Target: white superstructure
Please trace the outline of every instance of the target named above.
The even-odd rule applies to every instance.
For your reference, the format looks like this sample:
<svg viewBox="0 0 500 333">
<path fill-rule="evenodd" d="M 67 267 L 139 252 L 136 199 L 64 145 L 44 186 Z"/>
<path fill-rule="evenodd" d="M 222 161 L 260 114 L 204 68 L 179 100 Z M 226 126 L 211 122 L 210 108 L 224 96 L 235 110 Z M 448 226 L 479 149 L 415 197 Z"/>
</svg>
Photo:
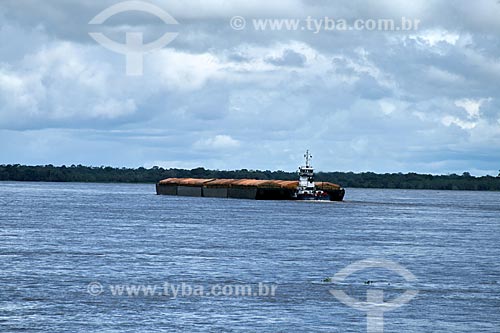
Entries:
<svg viewBox="0 0 500 333">
<path fill-rule="evenodd" d="M 314 178 L 314 170 L 310 163 L 311 156 L 308 149 L 304 155 L 305 159 L 305 166 L 300 166 L 298 171 L 299 179 L 299 184 L 297 190 L 299 194 L 314 194 L 315 189 Z"/>
</svg>

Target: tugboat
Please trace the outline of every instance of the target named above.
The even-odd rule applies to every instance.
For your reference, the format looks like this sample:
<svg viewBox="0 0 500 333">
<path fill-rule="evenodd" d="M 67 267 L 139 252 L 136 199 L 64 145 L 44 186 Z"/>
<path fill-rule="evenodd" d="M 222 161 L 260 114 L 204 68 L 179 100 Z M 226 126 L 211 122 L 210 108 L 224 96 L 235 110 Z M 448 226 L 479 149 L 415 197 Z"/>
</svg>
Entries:
<svg viewBox="0 0 500 333">
<path fill-rule="evenodd" d="M 310 163 L 312 156 L 309 152 L 307 149 L 304 155 L 305 159 L 305 166 L 299 166 L 298 172 L 299 178 L 299 182 L 294 198 L 297 200 L 330 200 L 330 195 L 325 191 L 316 188 L 314 180 L 314 170 Z"/>
</svg>

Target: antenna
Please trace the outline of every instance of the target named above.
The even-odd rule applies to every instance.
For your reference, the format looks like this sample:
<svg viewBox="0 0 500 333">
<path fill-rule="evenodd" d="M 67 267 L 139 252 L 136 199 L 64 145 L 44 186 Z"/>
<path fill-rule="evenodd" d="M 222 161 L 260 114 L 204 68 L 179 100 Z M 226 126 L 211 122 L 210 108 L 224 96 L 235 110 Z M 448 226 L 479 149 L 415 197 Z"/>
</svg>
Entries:
<svg viewBox="0 0 500 333">
<path fill-rule="evenodd" d="M 304 155 L 306 162 L 306 167 L 310 167 L 309 162 L 311 158 L 312 160 L 312 155 L 310 155 L 309 150 L 306 150 L 306 153 Z"/>
</svg>

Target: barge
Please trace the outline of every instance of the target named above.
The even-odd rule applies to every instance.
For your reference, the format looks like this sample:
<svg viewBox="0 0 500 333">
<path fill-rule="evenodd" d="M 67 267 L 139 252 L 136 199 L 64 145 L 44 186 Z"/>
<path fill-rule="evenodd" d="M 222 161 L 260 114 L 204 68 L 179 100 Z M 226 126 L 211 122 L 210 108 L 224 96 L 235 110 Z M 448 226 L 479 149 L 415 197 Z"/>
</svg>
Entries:
<svg viewBox="0 0 500 333">
<path fill-rule="evenodd" d="M 298 172 L 299 180 L 295 181 L 279 180 L 233 179 L 181 178 L 169 178 L 159 181 L 156 185 L 156 193 L 159 195 L 176 195 L 181 196 L 204 197 L 231 198 L 265 200 L 319 200 L 342 201 L 346 190 L 339 185 L 328 182 L 315 182 L 313 169 L 309 162 L 311 157 L 308 151 L 305 153 L 306 161 L 305 166 L 300 166 Z"/>
</svg>

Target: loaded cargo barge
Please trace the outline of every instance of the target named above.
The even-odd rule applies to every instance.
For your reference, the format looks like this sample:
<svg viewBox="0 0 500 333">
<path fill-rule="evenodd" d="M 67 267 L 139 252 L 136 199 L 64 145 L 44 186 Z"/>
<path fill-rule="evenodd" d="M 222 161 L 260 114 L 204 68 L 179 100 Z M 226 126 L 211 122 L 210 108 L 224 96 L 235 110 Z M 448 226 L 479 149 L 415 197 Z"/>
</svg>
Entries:
<svg viewBox="0 0 500 333">
<path fill-rule="evenodd" d="M 215 179 L 193 178 L 169 178 L 159 181 L 156 185 L 156 193 L 160 195 L 172 195 L 198 197 L 235 198 L 246 199 L 269 200 L 319 200 L 342 201 L 346 190 L 339 185 L 327 182 L 314 182 L 313 175 L 313 169 L 309 164 L 310 153 L 306 151 L 306 165 L 299 167 L 299 181 L 273 180 L 239 179 Z"/>
<path fill-rule="evenodd" d="M 296 193 L 299 181 L 270 180 L 238 179 L 210 179 L 188 178 L 169 178 L 161 181 L 156 184 L 156 194 L 171 195 L 203 197 L 234 198 L 265 200 L 304 200 L 297 197 Z M 316 182 L 316 189 L 326 192 L 328 195 L 328 200 L 335 201 L 342 201 L 345 193 L 344 189 L 338 185 L 326 182 Z"/>
</svg>

